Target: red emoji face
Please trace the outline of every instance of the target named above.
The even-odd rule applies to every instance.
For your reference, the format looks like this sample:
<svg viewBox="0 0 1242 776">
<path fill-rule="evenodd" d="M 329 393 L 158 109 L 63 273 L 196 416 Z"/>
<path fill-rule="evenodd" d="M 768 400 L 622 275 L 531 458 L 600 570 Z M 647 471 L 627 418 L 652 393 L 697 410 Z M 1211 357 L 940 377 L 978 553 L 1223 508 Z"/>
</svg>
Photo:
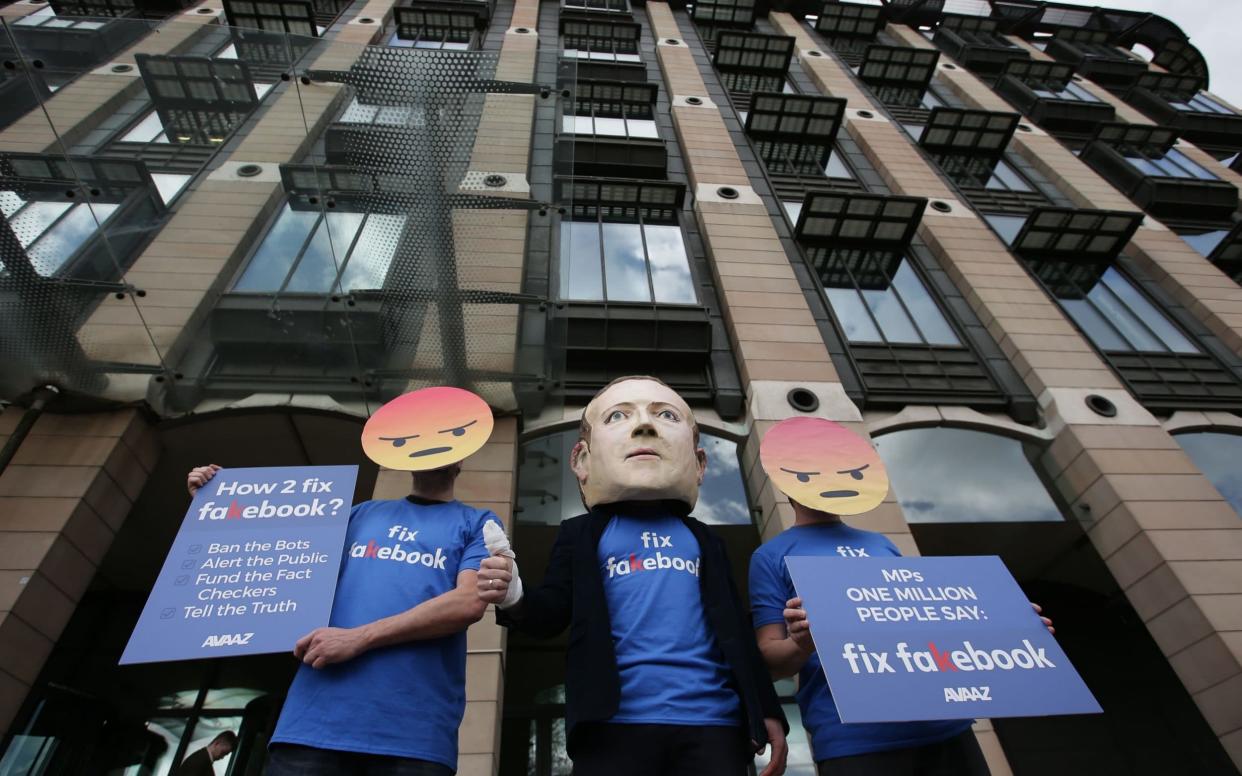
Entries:
<svg viewBox="0 0 1242 776">
<path fill-rule="evenodd" d="M 451 387 L 432 387 L 402 395 L 377 409 L 365 425 L 362 436 L 362 446 L 367 456 L 381 466 L 397 470 L 424 471 L 441 468 L 459 462 L 480 449 L 487 441 L 493 431 L 493 416 L 486 402 L 471 392 Z"/>
<path fill-rule="evenodd" d="M 819 418 L 799 417 L 782 421 L 768 431 L 761 442 L 760 455 L 762 466 L 777 488 L 790 498 L 810 508 L 840 515 L 855 515 L 870 511 L 883 501 L 889 486 L 886 470 L 877 452 L 867 440 L 838 423 Z"/>
</svg>

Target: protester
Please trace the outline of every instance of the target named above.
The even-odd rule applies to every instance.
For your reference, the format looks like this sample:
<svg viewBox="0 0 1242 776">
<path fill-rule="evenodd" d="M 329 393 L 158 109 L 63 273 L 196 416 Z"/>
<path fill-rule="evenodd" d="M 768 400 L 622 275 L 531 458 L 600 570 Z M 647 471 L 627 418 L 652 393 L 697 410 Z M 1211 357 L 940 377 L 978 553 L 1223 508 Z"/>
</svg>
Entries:
<svg viewBox="0 0 1242 776">
<path fill-rule="evenodd" d="M 705 451 L 698 446 L 698 428 L 688 404 L 667 385 L 651 377 L 624 377 L 605 386 L 586 407 L 570 462 L 589 513 L 562 522 L 542 584 L 532 590 L 522 587 L 511 558 L 498 553 L 483 561 L 478 580 L 482 600 L 500 605 L 498 622 L 538 637 L 552 637 L 570 627 L 566 692 L 567 748 L 578 776 L 742 776 L 756 753 L 771 745 L 772 757 L 762 776 L 779 776 L 785 770 L 787 726 L 734 585 L 723 542 L 691 515 L 707 463 Z"/>
<path fill-rule="evenodd" d="M 483 616 L 486 606 L 477 595 L 476 571 L 486 554 L 482 525 L 495 514 L 456 501 L 453 493 L 463 458 L 481 448 L 492 429 L 492 415 L 484 402 L 468 392 L 450 388 L 435 388 L 404 395 L 377 410 L 363 431 L 363 446 L 368 455 L 388 468 L 438 467 L 414 471 L 411 493 L 403 499 L 366 501 L 353 507 L 329 626 L 311 631 L 294 644 L 294 654 L 302 663 L 292 684 L 272 738 L 266 773 L 270 776 L 323 776 L 348 773 L 375 776 L 446 776 L 456 771 L 458 732 L 465 706 L 465 629 Z M 191 470 L 187 482 L 191 495 L 215 476 L 220 467 L 212 465 Z"/>
<path fill-rule="evenodd" d="M 889 487 L 883 463 L 867 440 L 828 420 L 800 417 L 797 422 L 785 421 L 769 430 L 761 446 L 761 463 L 775 485 L 789 496 L 795 513 L 795 524 L 759 547 L 751 557 L 749 580 L 751 610 L 759 646 L 774 678 L 799 676 L 798 703 L 820 776 L 988 776 L 989 769 L 971 729 L 973 720 L 843 724 L 813 643 L 808 622 L 784 561 L 787 556 L 820 556 L 848 563 L 850 558 L 901 556 L 899 549 L 883 534 L 845 525 L 840 516 L 865 513 L 881 503 Z M 1051 631 L 1051 620 L 1042 619 Z"/>
</svg>

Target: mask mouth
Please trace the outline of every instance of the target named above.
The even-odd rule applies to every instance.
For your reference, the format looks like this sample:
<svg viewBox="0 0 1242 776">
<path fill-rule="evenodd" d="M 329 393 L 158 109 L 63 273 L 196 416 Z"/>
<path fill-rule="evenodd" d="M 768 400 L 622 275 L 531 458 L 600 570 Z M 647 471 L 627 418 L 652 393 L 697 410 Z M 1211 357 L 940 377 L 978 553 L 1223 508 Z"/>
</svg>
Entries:
<svg viewBox="0 0 1242 776">
<path fill-rule="evenodd" d="M 660 457 L 659 453 L 652 449 L 648 448 L 640 448 L 640 449 L 633 451 L 626 455 L 626 461 L 637 456 L 647 455 L 659 458 Z"/>
<path fill-rule="evenodd" d="M 440 447 L 436 447 L 410 453 L 408 457 L 414 458 L 438 454 L 452 451 L 451 447 L 442 446 Z"/>
<path fill-rule="evenodd" d="M 835 490 L 833 491 L 826 491 L 819 494 L 821 498 L 838 498 L 855 497 L 859 495 L 859 492 L 854 490 Z"/>
</svg>

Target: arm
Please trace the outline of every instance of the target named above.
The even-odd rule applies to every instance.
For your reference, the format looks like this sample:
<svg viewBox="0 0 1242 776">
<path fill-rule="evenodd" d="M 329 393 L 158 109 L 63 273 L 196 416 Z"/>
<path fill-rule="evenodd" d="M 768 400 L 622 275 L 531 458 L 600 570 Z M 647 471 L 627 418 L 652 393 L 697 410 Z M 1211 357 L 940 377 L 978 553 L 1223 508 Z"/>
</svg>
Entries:
<svg viewBox="0 0 1242 776">
<path fill-rule="evenodd" d="M 315 668 L 346 661 L 373 649 L 414 641 L 434 639 L 456 634 L 482 618 L 486 605 L 476 594 L 476 571 L 463 569 L 458 575 L 455 589 L 423 602 L 403 612 L 354 628 L 320 627 L 298 640 L 294 649 L 294 656 Z"/>
<path fill-rule="evenodd" d="M 774 680 L 796 675 L 800 671 L 814 650 L 805 648 L 794 639 L 789 636 L 786 624 L 772 623 L 760 627 L 755 631 L 759 648 Z"/>
<path fill-rule="evenodd" d="M 510 608 L 497 611 L 497 623 L 539 638 L 552 638 L 566 629 L 571 621 L 572 611 L 572 569 L 573 553 L 579 526 L 574 525 L 567 529 L 568 522 L 562 524 L 553 547 L 542 584 L 535 588 L 526 587 L 522 599 Z M 479 573 L 478 596 L 486 603 L 500 602 L 505 596 L 511 576 L 509 558 L 494 556 L 484 561 Z"/>
</svg>

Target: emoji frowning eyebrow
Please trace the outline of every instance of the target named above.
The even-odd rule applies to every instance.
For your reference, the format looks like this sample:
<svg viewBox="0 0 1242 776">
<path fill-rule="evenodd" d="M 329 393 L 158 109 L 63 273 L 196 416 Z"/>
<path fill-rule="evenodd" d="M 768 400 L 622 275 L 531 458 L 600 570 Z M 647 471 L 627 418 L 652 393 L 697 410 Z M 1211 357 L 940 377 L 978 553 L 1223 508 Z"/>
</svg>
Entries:
<svg viewBox="0 0 1242 776">
<path fill-rule="evenodd" d="M 792 470 L 784 467 L 780 467 L 781 471 L 794 475 L 795 475 L 800 482 L 808 482 L 811 476 L 819 475 L 822 472 L 816 471 L 811 471 L 807 472 Z"/>
<path fill-rule="evenodd" d="M 449 433 L 451 432 L 459 436 L 463 433 L 465 429 L 478 423 L 477 419 L 469 422 L 463 425 L 452 427 L 448 429 L 441 430 L 437 433 Z"/>
</svg>

